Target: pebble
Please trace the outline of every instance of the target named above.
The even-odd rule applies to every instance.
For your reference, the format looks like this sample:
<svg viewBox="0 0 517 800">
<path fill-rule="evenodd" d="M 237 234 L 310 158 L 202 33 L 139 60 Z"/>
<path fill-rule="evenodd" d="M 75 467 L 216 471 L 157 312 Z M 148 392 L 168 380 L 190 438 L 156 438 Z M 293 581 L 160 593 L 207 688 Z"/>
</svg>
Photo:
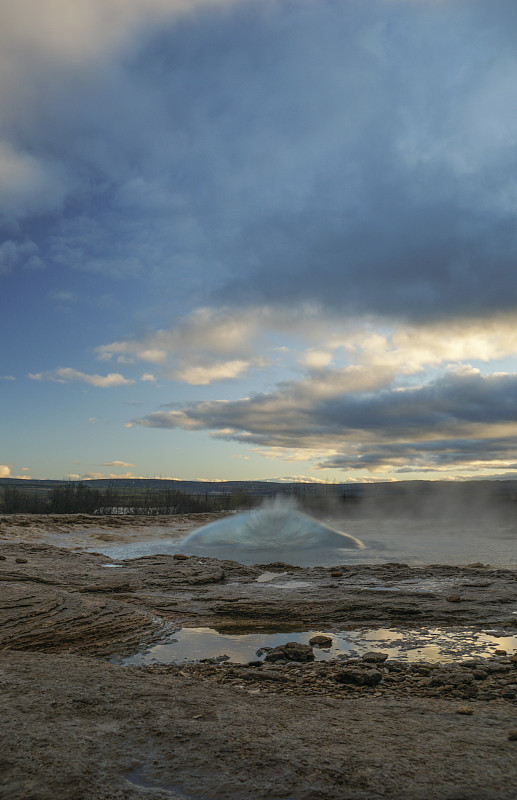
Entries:
<svg viewBox="0 0 517 800">
<path fill-rule="evenodd" d="M 188 558 L 189 557 L 183 554 L 174 554 L 173 557 L 174 559 L 179 560 L 187 560 Z"/>
<path fill-rule="evenodd" d="M 28 559 L 18 557 L 14 559 L 16 563 L 23 564 L 28 563 Z"/>
<path fill-rule="evenodd" d="M 453 603 L 457 603 L 461 602 L 461 598 L 460 595 L 454 594 L 455 595 L 450 595 L 446 597 L 446 601 Z"/>
<path fill-rule="evenodd" d="M 460 706 L 456 708 L 456 714 L 465 715 L 473 715 L 473 709 L 467 706 Z"/>
<path fill-rule="evenodd" d="M 517 729 L 513 729 L 508 732 L 508 737 L 507 737 L 509 741 L 517 741 Z"/>
<path fill-rule="evenodd" d="M 343 572 L 338 570 L 335 570 L 331 572 L 331 576 L 334 577 L 339 577 L 343 576 Z"/>
</svg>

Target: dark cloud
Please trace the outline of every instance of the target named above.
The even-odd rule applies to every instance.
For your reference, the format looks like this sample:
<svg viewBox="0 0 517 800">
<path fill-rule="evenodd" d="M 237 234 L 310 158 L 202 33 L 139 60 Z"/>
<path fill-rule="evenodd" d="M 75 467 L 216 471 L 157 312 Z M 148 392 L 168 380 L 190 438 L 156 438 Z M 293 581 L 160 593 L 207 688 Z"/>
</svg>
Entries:
<svg viewBox="0 0 517 800">
<path fill-rule="evenodd" d="M 132 37 L 131 44 L 67 74 L 61 65 L 48 66 L 28 84 L 32 102 L 7 125 L 6 136 L 59 187 L 44 207 L 40 182 L 33 187 L 41 201 L 35 218 L 30 201 L 19 206 L 29 225 L 35 246 L 48 263 L 152 284 L 160 299 L 180 299 L 183 307 L 206 302 L 232 304 L 319 302 L 334 312 L 368 312 L 411 317 L 477 313 L 515 307 L 517 293 L 515 204 L 517 199 L 517 114 L 513 97 L 517 68 L 514 9 L 510 5 L 456 0 L 447 3 L 374 0 L 256 3 L 244 2 L 210 10 Z M 23 224 L 18 231 L 21 242 L 26 240 Z M 55 214 L 58 194 L 62 210 Z"/>
<path fill-rule="evenodd" d="M 451 373 L 422 386 L 403 389 L 392 388 L 373 394 L 338 395 L 332 398 L 317 399 L 309 392 L 303 398 L 299 384 L 293 384 L 276 393 L 259 395 L 234 402 L 199 402 L 179 410 L 155 412 L 132 423 L 147 427 L 170 428 L 179 427 L 192 430 L 207 429 L 225 438 L 259 446 L 289 448 L 321 453 L 323 468 L 360 469 L 398 468 L 428 466 L 439 467 L 517 458 L 517 438 L 507 429 L 517 421 L 517 375 L 490 375 Z M 339 454 L 324 460 L 324 453 L 330 450 Z"/>
</svg>

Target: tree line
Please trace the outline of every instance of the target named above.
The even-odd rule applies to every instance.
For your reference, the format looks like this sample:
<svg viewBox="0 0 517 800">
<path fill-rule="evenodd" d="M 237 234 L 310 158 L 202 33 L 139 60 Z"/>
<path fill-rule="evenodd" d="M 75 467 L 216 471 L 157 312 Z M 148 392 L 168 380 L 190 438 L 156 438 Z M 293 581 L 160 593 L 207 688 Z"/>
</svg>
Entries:
<svg viewBox="0 0 517 800">
<path fill-rule="evenodd" d="M 189 494 L 173 489 L 133 491 L 109 486 L 102 490 L 90 487 L 83 482 L 68 482 L 45 491 L 36 492 L 26 491 L 18 487 L 5 487 L 0 498 L 0 512 L 6 514 L 22 513 L 35 514 L 75 514 L 79 513 L 93 515 L 116 514 L 145 515 L 149 516 L 238 510 L 251 508 L 259 504 L 260 499 L 241 489 L 222 494 Z"/>
</svg>

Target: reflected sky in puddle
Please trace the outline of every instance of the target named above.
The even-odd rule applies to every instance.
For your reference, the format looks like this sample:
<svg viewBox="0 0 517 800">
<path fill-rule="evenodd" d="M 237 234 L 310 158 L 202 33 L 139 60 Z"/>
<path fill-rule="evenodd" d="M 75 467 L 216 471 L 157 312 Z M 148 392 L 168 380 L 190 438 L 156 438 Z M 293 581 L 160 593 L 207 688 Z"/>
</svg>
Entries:
<svg viewBox="0 0 517 800">
<path fill-rule="evenodd" d="M 517 652 L 517 635 L 508 635 L 491 630 L 482 631 L 464 628 L 439 628 L 397 629 L 381 628 L 329 633 L 334 641 L 330 648 L 313 647 L 316 660 L 324 660 L 360 656 L 371 650 L 378 650 L 388 654 L 389 658 L 410 661 L 424 660 L 446 662 L 494 655 L 496 650 L 506 650 L 510 656 Z M 221 633 L 211 628 L 183 628 L 175 633 L 173 637 L 147 650 L 124 659 L 118 663 L 138 665 L 158 663 L 175 663 L 227 656 L 230 661 L 237 663 L 246 663 L 257 659 L 256 651 L 264 647 L 275 647 L 292 640 L 306 645 L 314 635 L 328 632 L 320 630 L 253 633 Z"/>
</svg>

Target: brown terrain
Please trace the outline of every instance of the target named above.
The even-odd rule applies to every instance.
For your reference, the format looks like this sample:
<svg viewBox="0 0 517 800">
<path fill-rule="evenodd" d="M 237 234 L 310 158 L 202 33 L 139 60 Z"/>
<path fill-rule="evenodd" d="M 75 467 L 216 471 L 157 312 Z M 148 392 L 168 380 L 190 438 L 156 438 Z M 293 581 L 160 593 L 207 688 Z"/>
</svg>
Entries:
<svg viewBox="0 0 517 800">
<path fill-rule="evenodd" d="M 2 685 L 2 729 L 0 797 L 10 800 L 121 800 L 181 798 L 205 800 L 274 800 L 359 799 L 426 800 L 513 799 L 517 796 L 517 656 L 501 648 L 460 660 L 410 662 L 386 657 L 380 641 L 373 651 L 335 660 L 311 660 L 318 646 L 296 645 L 280 649 L 244 664 L 213 658 L 201 662 L 130 665 L 126 659 L 185 628 L 207 627 L 223 633 L 260 633 L 317 629 L 332 636 L 340 631 L 383 628 L 418 631 L 436 628 L 491 630 L 502 639 L 517 636 L 517 569 L 496 569 L 484 565 L 411 567 L 401 564 L 363 565 L 303 568 L 280 563 L 251 566 L 208 558 L 155 555 L 120 562 L 84 549 L 161 537 L 181 537 L 215 516 L 146 517 L 26 516 L 0 517 L 0 670 Z M 282 574 L 282 591 L 263 574 Z"/>
</svg>

